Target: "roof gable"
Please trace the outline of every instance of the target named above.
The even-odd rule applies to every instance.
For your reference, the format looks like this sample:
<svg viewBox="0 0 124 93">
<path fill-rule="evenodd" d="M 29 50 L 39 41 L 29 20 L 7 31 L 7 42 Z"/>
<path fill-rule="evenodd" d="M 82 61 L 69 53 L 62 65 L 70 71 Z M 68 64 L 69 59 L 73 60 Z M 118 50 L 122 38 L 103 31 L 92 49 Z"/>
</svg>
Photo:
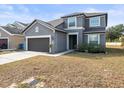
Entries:
<svg viewBox="0 0 124 93">
<path fill-rule="evenodd" d="M 38 22 L 39 23 L 44 26 L 54 31 L 57 31 L 55 30 L 60 31 L 65 32 L 65 31 L 54 27 L 52 24 L 45 22 L 41 20 L 36 19 L 26 27 L 23 31 L 23 33 L 27 31 L 27 29 L 28 29 L 34 25 L 34 24 Z"/>
<path fill-rule="evenodd" d="M 1 29 L 10 35 L 13 35 L 22 34 L 22 32 L 23 30 L 15 28 L 16 27 L 10 27 L 4 26 L 0 26 L 0 30 Z"/>
<path fill-rule="evenodd" d="M 0 25 L 0 29 L 9 35 L 13 35 L 11 33 L 6 30 L 1 26 Z"/>
</svg>

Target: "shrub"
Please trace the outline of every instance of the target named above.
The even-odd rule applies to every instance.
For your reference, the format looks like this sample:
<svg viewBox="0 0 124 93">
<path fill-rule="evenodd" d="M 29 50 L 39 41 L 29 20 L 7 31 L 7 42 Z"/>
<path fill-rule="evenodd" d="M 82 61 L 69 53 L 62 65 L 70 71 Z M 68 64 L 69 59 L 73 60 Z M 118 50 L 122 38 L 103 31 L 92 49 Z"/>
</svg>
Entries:
<svg viewBox="0 0 124 93">
<path fill-rule="evenodd" d="M 80 45 L 78 50 L 81 52 L 85 52 L 88 48 L 88 44 L 82 44 Z"/>
<path fill-rule="evenodd" d="M 105 53 L 105 47 L 104 49 L 101 45 L 95 44 L 89 44 L 88 47 L 88 52 L 91 53 Z"/>
<path fill-rule="evenodd" d="M 50 43 L 49 48 L 52 48 L 53 45 L 51 44 Z"/>
<path fill-rule="evenodd" d="M 86 50 L 90 53 L 105 53 L 105 47 L 104 49 L 101 45 L 95 44 L 82 44 L 80 45 L 78 50 L 81 52 L 85 52 Z"/>
</svg>

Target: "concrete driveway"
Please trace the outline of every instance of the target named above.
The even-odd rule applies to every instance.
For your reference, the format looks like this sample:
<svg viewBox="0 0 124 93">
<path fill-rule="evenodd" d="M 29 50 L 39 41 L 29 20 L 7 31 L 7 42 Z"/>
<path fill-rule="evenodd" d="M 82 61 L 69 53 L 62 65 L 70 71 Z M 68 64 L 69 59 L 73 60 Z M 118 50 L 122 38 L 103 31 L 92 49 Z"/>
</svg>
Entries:
<svg viewBox="0 0 124 93">
<path fill-rule="evenodd" d="M 68 50 L 70 51 L 67 51 L 55 54 L 50 54 L 42 52 L 38 52 L 28 51 L 23 51 L 17 52 L 6 54 L 4 54 L 0 55 L 0 65 L 9 63 L 21 60 L 32 57 L 40 55 L 45 56 L 57 57 L 68 53 L 73 52 L 73 50 Z"/>
<path fill-rule="evenodd" d="M 40 55 L 39 53 L 27 51 L 19 51 L 21 52 L 17 52 L 6 54 L 0 55 L 0 65 L 13 62 L 16 61 L 28 58 Z"/>
</svg>

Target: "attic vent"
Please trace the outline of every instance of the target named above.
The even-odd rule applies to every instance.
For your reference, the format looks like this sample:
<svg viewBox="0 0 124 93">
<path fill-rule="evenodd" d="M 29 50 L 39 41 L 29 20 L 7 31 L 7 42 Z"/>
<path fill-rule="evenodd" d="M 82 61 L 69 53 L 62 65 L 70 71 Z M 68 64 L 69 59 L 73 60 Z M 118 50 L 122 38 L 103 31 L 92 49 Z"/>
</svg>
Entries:
<svg viewBox="0 0 124 93">
<path fill-rule="evenodd" d="M 35 32 L 39 32 L 39 27 L 36 27 L 35 30 Z"/>
</svg>

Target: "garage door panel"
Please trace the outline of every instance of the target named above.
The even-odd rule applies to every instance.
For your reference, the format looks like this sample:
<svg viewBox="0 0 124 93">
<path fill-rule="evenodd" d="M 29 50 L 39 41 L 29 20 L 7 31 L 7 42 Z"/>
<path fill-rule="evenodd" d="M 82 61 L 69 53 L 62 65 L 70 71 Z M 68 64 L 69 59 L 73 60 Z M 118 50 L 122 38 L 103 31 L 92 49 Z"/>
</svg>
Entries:
<svg viewBox="0 0 124 93">
<path fill-rule="evenodd" d="M 49 52 L 49 38 L 31 38 L 29 39 L 28 40 L 28 50 L 31 51 L 45 52 Z"/>
<path fill-rule="evenodd" d="M 0 39 L 0 49 L 7 49 L 8 47 L 8 39 Z"/>
</svg>

